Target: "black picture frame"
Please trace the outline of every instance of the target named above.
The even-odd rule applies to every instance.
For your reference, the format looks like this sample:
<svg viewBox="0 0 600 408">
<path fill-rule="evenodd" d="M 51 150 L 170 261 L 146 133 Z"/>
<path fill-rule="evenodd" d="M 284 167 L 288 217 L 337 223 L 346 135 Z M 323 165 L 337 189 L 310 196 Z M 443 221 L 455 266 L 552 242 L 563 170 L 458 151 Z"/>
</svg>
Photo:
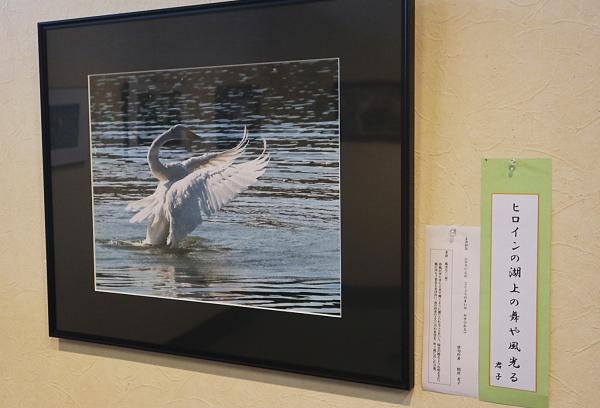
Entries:
<svg viewBox="0 0 600 408">
<path fill-rule="evenodd" d="M 413 96 L 414 0 L 249 0 L 38 23 L 47 265 L 49 336 L 113 345 L 405 389 L 413 387 Z M 340 58 L 341 232 L 342 315 L 340 319 L 194 302 L 185 302 L 96 292 L 90 284 L 94 261 L 89 126 L 82 126 L 89 102 L 80 96 L 89 74 L 220 65 L 250 62 L 296 60 L 334 56 Z"/>
</svg>

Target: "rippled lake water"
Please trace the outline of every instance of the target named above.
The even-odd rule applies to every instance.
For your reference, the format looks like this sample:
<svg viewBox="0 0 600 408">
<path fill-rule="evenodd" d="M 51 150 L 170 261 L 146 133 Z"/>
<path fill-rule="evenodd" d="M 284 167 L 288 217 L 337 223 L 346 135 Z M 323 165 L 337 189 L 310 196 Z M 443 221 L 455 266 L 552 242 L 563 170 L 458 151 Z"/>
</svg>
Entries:
<svg viewBox="0 0 600 408">
<path fill-rule="evenodd" d="M 90 78 L 94 204 L 96 247 L 96 290 L 201 301 L 339 316 L 341 312 L 338 90 L 337 85 L 337 59 L 306 62 L 206 69 L 94 76 Z M 175 123 L 183 123 L 200 136 L 197 140 L 164 146 L 161 152 L 161 159 L 178 161 L 210 151 L 221 151 L 234 146 L 242 136 L 244 126 L 248 126 L 250 142 L 243 160 L 251 159 L 260 153 L 263 137 L 267 142 L 271 160 L 264 175 L 251 187 L 214 215 L 210 216 L 175 250 L 141 245 L 147 225 L 128 223 L 132 213 L 126 210 L 126 203 L 151 195 L 157 183 L 147 167 L 146 156 L 150 142 Z"/>
</svg>

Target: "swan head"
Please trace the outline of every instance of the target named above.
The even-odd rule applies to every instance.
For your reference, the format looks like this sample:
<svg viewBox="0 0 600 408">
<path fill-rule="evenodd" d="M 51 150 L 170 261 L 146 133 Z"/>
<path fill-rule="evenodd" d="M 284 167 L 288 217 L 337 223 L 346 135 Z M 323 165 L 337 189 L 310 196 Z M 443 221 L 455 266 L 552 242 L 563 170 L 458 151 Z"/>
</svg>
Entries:
<svg viewBox="0 0 600 408">
<path fill-rule="evenodd" d="M 197 135 L 188 128 L 186 126 L 179 124 L 173 126 L 169 129 L 168 133 L 170 133 L 172 139 L 183 139 L 197 137 Z"/>
<path fill-rule="evenodd" d="M 158 156 L 158 152 L 161 147 L 170 141 L 179 140 L 187 140 L 198 137 L 197 135 L 185 126 L 180 124 L 178 124 L 173 126 L 166 131 L 155 139 L 154 139 L 148 152 L 148 158 Z"/>
</svg>

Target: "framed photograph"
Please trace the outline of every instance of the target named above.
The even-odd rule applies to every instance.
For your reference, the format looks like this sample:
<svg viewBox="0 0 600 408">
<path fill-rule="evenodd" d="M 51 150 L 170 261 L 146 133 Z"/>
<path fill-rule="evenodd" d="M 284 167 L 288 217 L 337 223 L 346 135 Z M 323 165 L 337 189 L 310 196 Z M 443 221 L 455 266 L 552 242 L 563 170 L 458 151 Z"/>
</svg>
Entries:
<svg viewBox="0 0 600 408">
<path fill-rule="evenodd" d="M 122 346 L 407 389 L 413 385 L 412 205 L 413 189 L 412 99 L 413 87 L 413 3 L 409 0 L 263 0 L 230 2 L 39 24 L 40 69 L 50 336 Z"/>
</svg>

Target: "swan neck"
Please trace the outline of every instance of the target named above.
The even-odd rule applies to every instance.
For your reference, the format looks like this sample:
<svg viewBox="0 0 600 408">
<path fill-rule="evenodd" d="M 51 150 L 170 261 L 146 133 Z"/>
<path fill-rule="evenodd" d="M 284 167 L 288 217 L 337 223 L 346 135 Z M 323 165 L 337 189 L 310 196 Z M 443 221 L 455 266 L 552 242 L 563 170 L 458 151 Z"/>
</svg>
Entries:
<svg viewBox="0 0 600 408">
<path fill-rule="evenodd" d="M 166 166 L 160 161 L 159 156 L 160 149 L 167 141 L 178 139 L 172 130 L 168 130 L 153 141 L 148 152 L 147 158 L 152 173 L 160 180 L 168 180 L 168 170 Z"/>
</svg>

